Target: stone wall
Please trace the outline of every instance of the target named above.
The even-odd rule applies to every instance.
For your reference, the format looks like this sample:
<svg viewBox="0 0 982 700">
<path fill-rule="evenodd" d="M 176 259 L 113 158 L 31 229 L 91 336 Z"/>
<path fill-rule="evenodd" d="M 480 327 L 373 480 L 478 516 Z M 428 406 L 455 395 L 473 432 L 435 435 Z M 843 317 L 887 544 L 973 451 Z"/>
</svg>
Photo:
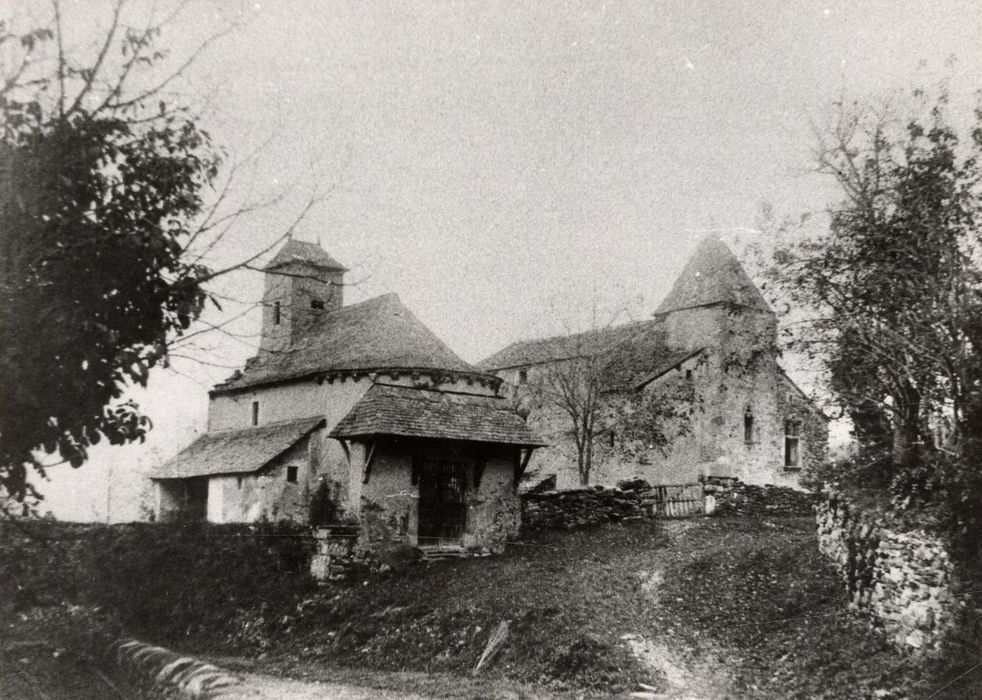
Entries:
<svg viewBox="0 0 982 700">
<path fill-rule="evenodd" d="M 770 485 L 761 486 L 744 483 L 734 477 L 716 477 L 708 476 L 701 479 L 703 491 L 707 498 L 707 512 L 719 515 L 747 515 L 751 516 L 770 515 L 798 517 L 806 517 L 813 514 L 815 505 L 819 499 L 818 495 L 785 487 Z"/>
<path fill-rule="evenodd" d="M 811 516 L 816 499 L 815 495 L 784 487 L 747 485 L 732 477 L 708 477 L 699 485 L 673 487 L 653 486 L 641 479 L 623 481 L 616 489 L 599 486 L 557 491 L 529 492 L 522 495 L 522 530 L 528 532 L 543 529 L 573 529 L 585 526 L 651 517 L 711 514 L 758 516 Z M 664 507 L 666 500 L 680 499 L 672 506 Z M 696 493 L 695 503 L 690 495 L 693 489 Z"/>
<path fill-rule="evenodd" d="M 545 529 L 570 529 L 610 522 L 619 522 L 628 519 L 640 519 L 644 513 L 640 498 L 636 491 L 625 491 L 600 487 L 595 487 L 526 494 L 522 496 L 522 525 L 524 532 Z"/>
<path fill-rule="evenodd" d="M 832 493 L 822 500 L 816 508 L 819 547 L 821 552 L 833 562 L 848 589 L 854 606 L 869 613 L 875 626 L 882 629 L 899 647 L 931 653 L 940 651 L 947 636 L 958 626 L 961 615 L 961 605 L 954 592 L 954 566 L 945 541 L 921 531 L 901 532 L 889 528 L 883 519 L 865 513 L 844 495 Z"/>
</svg>

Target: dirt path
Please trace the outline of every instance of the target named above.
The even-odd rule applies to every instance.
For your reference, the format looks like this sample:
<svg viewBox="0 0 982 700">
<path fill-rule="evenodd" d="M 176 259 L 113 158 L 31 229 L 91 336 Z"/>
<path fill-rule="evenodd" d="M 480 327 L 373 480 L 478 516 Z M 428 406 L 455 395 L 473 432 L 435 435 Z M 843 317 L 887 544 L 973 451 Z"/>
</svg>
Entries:
<svg viewBox="0 0 982 700">
<path fill-rule="evenodd" d="M 384 700 L 423 700 L 427 696 L 353 685 L 329 682 L 289 680 L 270 676 L 249 673 L 239 674 L 242 678 L 242 685 L 236 689 L 235 697 L 261 700 L 314 700 L 328 698 L 342 698 L 346 700 L 372 700 L 377 698 Z"/>
<path fill-rule="evenodd" d="M 634 693 L 633 697 L 655 699 L 704 700 L 732 697 L 729 680 L 719 664 L 713 663 L 705 649 L 693 654 L 682 655 L 674 648 L 677 643 L 671 635 L 657 630 L 648 630 L 643 633 L 626 633 L 620 638 L 639 661 L 654 672 L 664 678 L 667 686 L 663 691 L 644 690 Z M 641 593 L 654 607 L 660 605 L 661 587 L 665 576 L 664 572 L 679 544 L 680 539 L 696 522 L 692 520 L 673 520 L 665 522 L 665 531 L 669 538 L 669 544 L 661 550 L 664 555 L 652 570 L 638 572 Z"/>
<path fill-rule="evenodd" d="M 266 662 L 260 667 L 255 661 L 234 657 L 222 657 L 209 659 L 242 679 L 241 690 L 229 693 L 227 697 L 269 700 L 311 700 L 315 698 L 326 698 L 402 700 L 441 698 L 457 699 L 484 698 L 495 700 L 519 700 L 525 698 L 543 698 L 562 697 L 541 689 L 509 681 L 467 677 L 443 673 L 427 673 L 415 671 L 383 671 L 363 669 L 342 669 L 327 667 L 317 663 L 294 663 L 285 668 L 274 662 Z"/>
</svg>

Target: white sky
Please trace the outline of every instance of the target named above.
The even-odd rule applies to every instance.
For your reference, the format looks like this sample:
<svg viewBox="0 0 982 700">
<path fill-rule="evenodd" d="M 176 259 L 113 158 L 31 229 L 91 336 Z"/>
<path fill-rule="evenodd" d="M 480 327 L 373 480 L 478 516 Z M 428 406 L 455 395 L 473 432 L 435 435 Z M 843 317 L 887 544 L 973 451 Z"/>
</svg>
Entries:
<svg viewBox="0 0 982 700">
<path fill-rule="evenodd" d="M 259 197 L 295 180 L 305 187 L 310 158 L 318 154 L 323 181 L 340 179 L 332 198 L 303 225 L 301 237 L 317 241 L 353 271 L 349 303 L 392 290 L 465 360 L 476 361 L 514 340 L 557 332 L 552 308 L 574 307 L 595 292 L 609 299 L 643 298 L 638 308 L 651 313 L 701 236 L 709 229 L 752 230 L 761 201 L 771 202 L 779 215 L 820 207 L 828 193 L 825 183 L 803 173 L 812 143 L 808 121 L 843 91 L 856 96 L 908 87 L 948 72 L 957 104 L 982 86 L 982 3 L 902 0 L 875 2 L 701 2 L 666 0 L 655 2 L 340 2 L 279 0 L 253 3 L 251 23 L 206 53 L 182 88 L 211 97 L 208 125 L 235 159 L 272 135 L 252 186 Z M 206 388 L 232 371 L 178 360 L 173 371 L 156 372 L 150 392 L 139 397 L 157 425 L 149 446 L 169 456 L 205 425 Z M 99 516 L 109 465 L 118 474 L 151 457 L 145 447 L 97 451 L 78 475 L 56 467 L 46 509 Z M 268 246 L 299 201 L 296 197 L 264 221 L 243 224 L 210 261 L 217 266 Z M 164 44 L 185 50 L 229 12 L 223 1 L 201 0 Z M 212 363 L 236 367 L 253 351 L 256 337 L 210 339 Z M 261 275 L 250 272 L 225 279 L 219 291 L 246 304 L 261 298 Z M 78 0 L 73 7 L 79 42 L 94 32 L 107 3 Z M 247 337 L 258 332 L 259 316 L 252 312 L 230 328 Z M 206 318 L 215 323 L 246 308 L 231 301 Z"/>
</svg>

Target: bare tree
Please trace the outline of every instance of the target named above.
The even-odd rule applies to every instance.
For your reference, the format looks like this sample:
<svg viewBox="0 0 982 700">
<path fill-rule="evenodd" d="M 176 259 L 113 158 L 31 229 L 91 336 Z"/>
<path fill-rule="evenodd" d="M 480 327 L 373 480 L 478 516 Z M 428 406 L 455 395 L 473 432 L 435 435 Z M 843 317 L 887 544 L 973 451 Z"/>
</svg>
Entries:
<svg viewBox="0 0 982 700">
<path fill-rule="evenodd" d="M 558 410 L 562 415 L 577 452 L 577 471 L 581 485 L 589 485 L 593 466 L 595 440 L 609 428 L 603 423 L 604 393 L 607 387 L 608 369 L 612 354 L 623 342 L 624 336 L 614 331 L 619 321 L 631 319 L 630 310 L 626 304 L 611 312 L 607 311 L 595 292 L 588 305 L 584 323 L 579 324 L 583 331 L 573 332 L 572 324 L 566 324 L 566 335 L 555 338 L 551 360 L 536 370 L 537 377 L 532 384 L 532 391 L 538 394 L 543 403 Z"/>
</svg>

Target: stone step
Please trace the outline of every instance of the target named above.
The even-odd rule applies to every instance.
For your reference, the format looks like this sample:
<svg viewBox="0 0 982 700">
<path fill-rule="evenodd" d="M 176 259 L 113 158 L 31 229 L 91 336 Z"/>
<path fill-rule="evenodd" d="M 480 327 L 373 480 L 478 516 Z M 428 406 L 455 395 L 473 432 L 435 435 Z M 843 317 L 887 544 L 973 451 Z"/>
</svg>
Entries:
<svg viewBox="0 0 982 700">
<path fill-rule="evenodd" d="M 456 558 L 461 558 L 465 556 L 465 551 L 463 547 L 459 545 L 422 545 L 417 547 L 423 561 L 435 561 Z"/>
</svg>

